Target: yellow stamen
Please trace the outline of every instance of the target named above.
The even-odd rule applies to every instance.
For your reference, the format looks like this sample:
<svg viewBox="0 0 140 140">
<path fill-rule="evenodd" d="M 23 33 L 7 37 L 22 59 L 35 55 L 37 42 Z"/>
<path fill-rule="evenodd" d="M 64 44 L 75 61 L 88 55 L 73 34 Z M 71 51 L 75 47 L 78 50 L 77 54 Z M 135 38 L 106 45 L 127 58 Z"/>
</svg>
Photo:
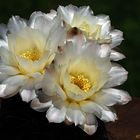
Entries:
<svg viewBox="0 0 140 140">
<path fill-rule="evenodd" d="M 35 60 L 39 60 L 40 56 L 40 53 L 38 49 L 36 48 L 32 48 L 34 49 L 29 49 L 24 52 L 20 54 L 20 58 L 21 57 L 25 59 L 35 61 Z"/>
<path fill-rule="evenodd" d="M 87 78 L 82 74 L 80 74 L 75 76 L 71 75 L 70 79 L 71 77 L 71 83 L 72 83 L 76 85 L 81 89 L 86 92 L 88 92 L 91 87 L 91 84 L 88 78 Z"/>
</svg>

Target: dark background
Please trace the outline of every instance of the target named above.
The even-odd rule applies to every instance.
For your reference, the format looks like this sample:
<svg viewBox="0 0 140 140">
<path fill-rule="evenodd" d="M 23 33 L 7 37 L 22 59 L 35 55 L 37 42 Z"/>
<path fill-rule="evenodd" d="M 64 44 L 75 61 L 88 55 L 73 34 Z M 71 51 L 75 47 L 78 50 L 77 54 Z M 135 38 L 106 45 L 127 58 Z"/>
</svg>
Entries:
<svg viewBox="0 0 140 140">
<path fill-rule="evenodd" d="M 129 74 L 128 80 L 121 87 L 129 92 L 132 96 L 136 96 L 140 97 L 139 89 L 140 81 L 140 21 L 140 0 L 4 0 L 0 2 L 0 23 L 4 23 L 7 24 L 9 18 L 13 15 L 18 15 L 24 18 L 28 19 L 31 13 L 35 11 L 49 12 L 52 9 L 56 9 L 60 5 L 66 5 L 71 4 L 79 6 L 85 5 L 89 5 L 91 7 L 95 14 L 106 14 L 110 16 L 111 22 L 113 27 L 120 30 L 124 32 L 124 40 L 120 47 L 122 51 L 126 56 L 126 59 L 118 62 L 121 64 L 128 70 Z M 48 124 L 47 119 L 45 119 L 45 113 L 39 113 L 34 111 L 29 108 L 29 104 L 23 103 L 18 95 L 13 98 L 1 101 L 0 120 L 0 140 L 6 140 L 10 138 L 16 140 L 33 138 L 36 139 L 76 139 L 74 138 L 83 139 L 95 139 L 99 140 L 106 139 L 106 133 L 104 128 L 104 124 L 99 123 L 99 128 L 97 132 L 94 136 L 89 137 L 85 134 L 78 128 L 72 126 L 68 127 L 63 124 Z"/>
</svg>

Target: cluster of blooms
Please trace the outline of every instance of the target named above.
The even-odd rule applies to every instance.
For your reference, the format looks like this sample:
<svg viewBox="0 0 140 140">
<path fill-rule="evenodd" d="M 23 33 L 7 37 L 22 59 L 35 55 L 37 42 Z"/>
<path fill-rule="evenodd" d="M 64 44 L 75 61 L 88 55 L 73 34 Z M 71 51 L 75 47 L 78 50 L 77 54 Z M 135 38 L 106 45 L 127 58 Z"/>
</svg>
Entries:
<svg viewBox="0 0 140 140">
<path fill-rule="evenodd" d="M 19 93 L 23 101 L 29 102 L 32 109 L 39 111 L 46 111 L 46 116 L 49 122 L 61 123 L 63 121 L 68 124 L 72 124 L 73 123 L 83 129 L 87 134 L 91 135 L 96 131 L 98 124 L 96 117 L 106 122 L 117 120 L 117 115 L 111 107 L 116 104 L 125 104 L 132 99 L 126 91 L 116 89 L 112 87 L 120 85 L 125 81 L 126 81 L 128 72 L 124 68 L 114 62 L 125 58 L 125 56 L 114 49 L 115 47 L 119 45 L 123 39 L 121 30 L 112 30 L 109 17 L 105 15 L 94 16 L 93 12 L 88 6 L 78 7 L 71 5 L 65 7 L 61 6 L 58 7 L 57 11 L 52 10 L 47 14 L 40 12 L 34 12 L 28 21 L 17 16 L 10 18 L 7 26 L 3 24 L 0 25 L 0 83 L 0 98 L 8 98 L 13 96 L 18 93 Z"/>
</svg>

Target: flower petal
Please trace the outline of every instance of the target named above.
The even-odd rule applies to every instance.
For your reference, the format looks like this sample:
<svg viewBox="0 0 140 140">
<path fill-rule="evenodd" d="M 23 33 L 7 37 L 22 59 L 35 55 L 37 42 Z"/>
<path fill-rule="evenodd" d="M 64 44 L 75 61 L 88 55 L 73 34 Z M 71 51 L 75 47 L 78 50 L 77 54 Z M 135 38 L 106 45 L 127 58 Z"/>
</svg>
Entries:
<svg viewBox="0 0 140 140">
<path fill-rule="evenodd" d="M 89 125 L 85 124 L 81 127 L 79 127 L 83 129 L 83 131 L 85 131 L 88 135 L 92 135 L 96 132 L 97 128 L 97 126 L 95 125 Z"/>
<path fill-rule="evenodd" d="M 0 97 L 4 98 L 8 98 L 13 96 L 18 93 L 18 91 L 19 87 L 17 86 L 12 86 L 4 84 L 1 84 L 0 87 Z"/>
<path fill-rule="evenodd" d="M 65 7 L 63 6 L 59 6 L 57 12 L 58 10 L 58 14 L 60 14 L 62 18 L 66 23 L 71 24 L 72 24 L 73 21 L 76 16 L 78 15 L 82 17 L 85 17 L 90 15 L 94 13 L 93 12 L 90 8 L 89 6 L 85 6 L 79 7 L 79 8 L 71 4 Z"/>
<path fill-rule="evenodd" d="M 112 40 L 111 48 L 112 47 L 113 48 L 121 44 L 121 43 L 123 39 L 123 32 L 122 32 L 119 30 L 114 30 L 110 33 Z"/>
<path fill-rule="evenodd" d="M 57 13 L 61 15 L 62 18 L 63 16 L 64 21 L 70 24 L 71 23 L 74 16 L 74 10 L 75 6 L 67 6 L 66 8 L 62 6 L 59 6 L 57 10 L 59 12 Z"/>
<path fill-rule="evenodd" d="M 8 75 L 15 75 L 21 73 L 17 70 L 19 69 L 17 69 L 14 67 L 13 67 L 6 65 L 0 65 L 0 72 L 4 73 Z"/>
<path fill-rule="evenodd" d="M 17 76 L 12 76 L 8 78 L 4 81 L 3 80 L 3 84 L 4 84 L 11 86 L 20 86 L 24 85 L 25 81 L 26 83 L 27 77 L 26 76 L 20 75 L 15 75 Z"/>
<path fill-rule="evenodd" d="M 61 21 L 58 16 L 57 18 L 55 18 L 53 22 L 55 23 L 51 29 L 48 39 L 46 45 L 50 50 L 56 50 L 57 52 L 57 47 L 59 46 L 63 46 L 66 41 L 66 33 L 64 29 L 61 25 Z M 53 38 L 53 42 L 52 40 Z"/>
<path fill-rule="evenodd" d="M 116 114 L 115 113 L 110 111 L 109 108 L 105 107 L 103 107 L 99 105 L 94 102 L 88 101 L 82 101 L 80 104 L 81 107 L 83 111 L 88 113 L 92 113 L 102 120 L 107 122 L 111 121 L 115 121 L 117 118 Z"/>
<path fill-rule="evenodd" d="M 66 114 L 65 109 L 66 108 L 58 109 L 54 107 L 50 107 L 48 111 L 47 112 L 46 116 L 49 122 L 61 123 L 62 122 L 65 120 L 65 112 Z"/>
<path fill-rule="evenodd" d="M 27 90 L 25 89 L 21 91 L 20 94 L 20 95 L 22 99 L 22 101 L 29 102 L 33 99 L 37 97 L 36 96 L 35 90 Z"/>
<path fill-rule="evenodd" d="M 110 46 L 105 44 L 101 45 L 101 48 L 99 52 L 99 55 L 101 58 L 108 57 L 110 53 Z"/>
<path fill-rule="evenodd" d="M 15 58 L 11 52 L 6 48 L 2 47 L 0 47 L 0 53 L 1 61 L 5 64 L 12 66 L 16 66 L 16 62 Z"/>
<path fill-rule="evenodd" d="M 107 89 L 104 89 L 99 93 L 98 94 L 94 100 L 96 102 L 99 104 L 101 104 L 107 106 L 112 106 L 116 104 L 120 104 L 122 105 L 128 103 L 131 99 L 130 95 L 125 91 L 111 88 Z"/>
<path fill-rule="evenodd" d="M 128 72 L 122 67 L 117 64 L 118 65 L 114 64 L 113 65 L 111 69 L 110 68 L 109 75 L 110 77 L 108 81 L 105 85 L 104 87 L 106 88 L 111 87 L 117 86 L 120 85 L 126 81 L 127 79 Z"/>
<path fill-rule="evenodd" d="M 39 112 L 45 112 L 48 108 L 52 106 L 52 102 L 50 101 L 44 103 L 40 102 L 38 98 L 34 98 L 31 102 L 30 107 L 31 105 L 31 108 Z"/>
<path fill-rule="evenodd" d="M 75 125 L 75 126 L 79 124 L 81 125 L 84 124 L 85 120 L 84 114 L 82 112 L 78 106 L 79 105 L 74 104 L 76 103 L 71 103 L 68 109 L 67 110 L 66 115 L 68 116 L 66 116 L 69 121 L 74 123 Z"/>
<path fill-rule="evenodd" d="M 114 61 L 118 61 L 124 59 L 125 57 L 123 54 L 118 52 L 114 50 L 111 50 L 110 59 Z"/>
<path fill-rule="evenodd" d="M 47 15 L 47 14 L 40 12 L 34 12 L 30 17 L 29 22 L 29 26 L 34 29 L 37 29 L 44 33 L 46 37 L 49 35 L 50 30 L 53 25 L 52 19 L 50 19 Z"/>
<path fill-rule="evenodd" d="M 98 123 L 95 116 L 93 114 L 87 113 L 86 116 L 86 120 L 85 124 L 80 126 L 80 128 L 84 131 L 89 135 L 91 135 L 95 133 L 97 129 L 98 125 Z"/>
<path fill-rule="evenodd" d="M 13 17 L 9 19 L 8 28 L 11 33 L 19 32 L 20 31 L 27 26 L 26 23 L 26 21 L 18 16 L 13 16 Z"/>
<path fill-rule="evenodd" d="M 42 84 L 43 86 L 43 90 L 46 95 L 51 96 L 56 95 L 56 94 L 62 98 L 64 101 L 66 98 L 66 96 L 64 92 L 58 84 L 56 80 L 55 82 L 55 77 L 57 79 L 56 75 L 51 72 L 50 75 L 48 71 L 44 77 L 44 80 Z"/>
<path fill-rule="evenodd" d="M 8 76 L 8 75 L 4 73 L 0 72 L 0 82 L 1 82 L 9 77 Z"/>
</svg>

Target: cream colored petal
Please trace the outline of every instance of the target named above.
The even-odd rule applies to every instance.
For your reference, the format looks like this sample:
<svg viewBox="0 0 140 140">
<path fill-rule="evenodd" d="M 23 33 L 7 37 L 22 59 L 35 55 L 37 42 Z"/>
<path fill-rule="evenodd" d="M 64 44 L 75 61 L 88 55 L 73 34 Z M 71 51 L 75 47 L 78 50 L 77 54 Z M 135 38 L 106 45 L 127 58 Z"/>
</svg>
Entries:
<svg viewBox="0 0 140 140">
<path fill-rule="evenodd" d="M 109 108 L 103 107 L 99 105 L 94 102 L 88 101 L 82 101 L 80 104 L 81 107 L 83 111 L 88 113 L 92 113 L 102 120 L 107 122 L 111 121 L 115 121 L 117 118 L 116 114 L 113 112 L 112 112 L 108 109 Z"/>
<path fill-rule="evenodd" d="M 19 32 L 24 28 L 27 26 L 26 23 L 26 21 L 18 16 L 13 16 L 13 17 L 9 19 L 8 26 L 9 31 L 12 33 Z"/>
<path fill-rule="evenodd" d="M 30 102 L 32 99 L 36 98 L 36 95 L 35 90 L 29 90 L 23 89 L 20 93 L 20 95 L 22 99 L 22 101 L 26 102 Z"/>
<path fill-rule="evenodd" d="M 7 49 L 3 47 L 0 47 L 0 51 L 1 61 L 5 64 L 9 65 L 10 66 L 15 66 L 16 68 L 17 64 L 16 59 L 15 58 L 12 52 L 11 52 Z"/>
<path fill-rule="evenodd" d="M 124 68 L 117 64 L 113 64 L 111 70 L 109 72 L 109 79 L 107 83 L 106 83 L 104 87 L 106 88 L 111 87 L 117 86 L 122 84 L 123 83 L 127 80 L 127 77 L 128 73 Z"/>
<path fill-rule="evenodd" d="M 49 96 L 50 95 L 51 96 L 56 95 L 56 89 L 57 91 L 56 87 L 56 83 L 55 80 L 51 79 L 53 78 L 51 77 L 47 74 L 46 74 L 42 83 L 42 88 L 44 93 Z"/>
<path fill-rule="evenodd" d="M 25 28 L 18 33 L 9 34 L 8 37 L 8 42 L 9 48 L 13 53 L 14 54 L 15 54 L 19 55 L 25 51 L 28 51 L 26 50 L 37 48 L 39 51 L 39 53 L 43 53 L 44 47 L 45 47 L 46 39 L 44 35 L 38 30 L 32 29 L 28 27 Z"/>
<path fill-rule="evenodd" d="M 61 123 L 62 122 L 65 120 L 65 115 L 66 111 L 65 108 L 62 108 L 61 110 L 54 107 L 50 107 L 47 112 L 46 116 L 49 122 Z"/>
<path fill-rule="evenodd" d="M 14 88 L 14 86 L 18 87 L 24 85 L 28 78 L 26 76 L 20 75 L 15 75 L 17 76 L 12 76 L 3 81 L 3 84 L 10 85 L 8 86 L 13 86 Z"/>
<path fill-rule="evenodd" d="M 118 61 L 124 59 L 125 57 L 123 54 L 114 50 L 111 50 L 110 59 L 114 61 Z"/>
<path fill-rule="evenodd" d="M 85 120 L 85 116 L 84 115 L 80 109 L 81 108 L 77 105 L 79 104 L 73 103 L 72 102 L 69 106 L 68 110 L 67 108 L 66 116 L 69 121 L 74 123 L 75 125 L 75 126 L 79 124 L 81 125 L 84 124 Z"/>
<path fill-rule="evenodd" d="M 98 92 L 98 94 L 94 100 L 96 102 L 99 104 L 101 104 L 107 106 L 112 106 L 116 104 L 120 104 L 122 105 L 128 103 L 131 99 L 130 95 L 125 91 L 111 88 L 107 89 L 102 90 L 99 94 Z"/>
<path fill-rule="evenodd" d="M 43 112 L 47 111 L 48 108 L 52 106 L 52 102 L 50 101 L 44 103 L 40 102 L 38 98 L 36 98 L 32 100 L 30 105 L 32 109 L 33 109 L 39 112 Z"/>
<path fill-rule="evenodd" d="M 26 74 L 31 74 L 37 72 L 43 72 L 45 64 L 43 62 L 43 66 L 42 63 L 38 62 L 40 61 L 33 62 L 32 60 L 27 60 L 23 58 L 19 57 L 17 57 L 17 60 L 19 64 L 19 66 L 18 66 L 21 72 L 21 73 Z"/>
<path fill-rule="evenodd" d="M 0 82 L 1 82 L 9 77 L 8 76 L 8 75 L 4 73 L 0 72 Z"/>
<path fill-rule="evenodd" d="M 11 66 L 5 65 L 0 65 L 0 72 L 4 73 L 8 75 L 15 75 L 20 73 L 20 71 L 16 68 Z"/>
<path fill-rule="evenodd" d="M 43 84 L 43 90 L 45 94 L 51 96 L 56 95 L 60 96 L 64 101 L 66 98 L 66 96 L 64 92 L 60 86 L 58 82 L 57 84 L 57 76 L 56 78 L 54 74 L 52 75 L 53 74 L 49 75 L 49 71 L 48 74 L 47 72 L 44 78 L 42 86 Z"/>
</svg>

